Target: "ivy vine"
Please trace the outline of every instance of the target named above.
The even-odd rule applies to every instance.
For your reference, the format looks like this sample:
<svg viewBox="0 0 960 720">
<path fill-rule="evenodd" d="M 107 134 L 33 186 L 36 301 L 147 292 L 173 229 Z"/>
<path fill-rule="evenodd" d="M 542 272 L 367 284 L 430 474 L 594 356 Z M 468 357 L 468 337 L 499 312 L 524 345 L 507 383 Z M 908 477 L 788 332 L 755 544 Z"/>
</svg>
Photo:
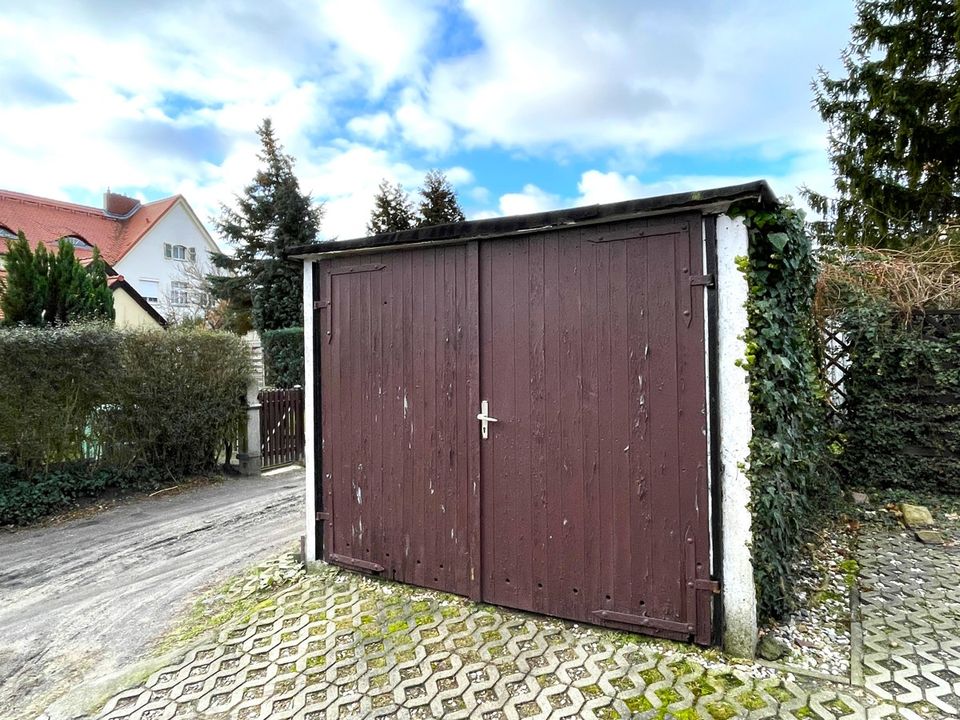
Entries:
<svg viewBox="0 0 960 720">
<path fill-rule="evenodd" d="M 837 484 L 829 463 L 825 395 L 820 377 L 818 329 L 811 313 L 818 270 L 800 212 L 786 205 L 773 209 L 751 207 L 734 210 L 748 228 L 748 255 L 737 262 L 748 283 L 746 353 L 742 366 L 748 371 L 753 430 L 747 474 L 750 481 L 753 522 L 753 561 L 759 613 L 762 620 L 781 617 L 794 607 L 792 566 L 810 530 L 813 513 L 822 504 L 835 497 Z"/>
</svg>

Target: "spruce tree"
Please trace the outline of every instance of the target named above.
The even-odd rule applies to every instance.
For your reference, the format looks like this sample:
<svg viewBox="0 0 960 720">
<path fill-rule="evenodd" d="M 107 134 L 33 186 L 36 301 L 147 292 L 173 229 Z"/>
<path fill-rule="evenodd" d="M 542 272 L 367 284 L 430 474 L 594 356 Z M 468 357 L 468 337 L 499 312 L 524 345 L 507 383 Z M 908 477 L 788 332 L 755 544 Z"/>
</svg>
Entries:
<svg viewBox="0 0 960 720">
<path fill-rule="evenodd" d="M 321 222 L 322 207 L 315 205 L 309 195 L 301 191 L 294 169 L 294 158 L 285 153 L 276 136 L 270 119 L 265 119 L 257 130 L 262 146 L 258 157 L 262 163 L 253 180 L 236 199 L 236 209 L 223 205 L 216 225 L 219 231 L 236 248 L 235 255 L 220 254 L 211 256 L 213 263 L 230 274 L 222 276 L 213 275 L 208 278 L 215 296 L 231 305 L 233 314 L 251 313 L 253 326 L 258 332 L 302 325 L 302 269 L 296 264 L 285 259 L 283 253 L 289 248 L 314 242 Z"/>
<path fill-rule="evenodd" d="M 398 183 L 392 185 L 385 178 L 380 184 L 374 200 L 374 205 L 367 227 L 367 231 L 369 235 L 400 231 L 409 229 L 415 226 L 416 219 L 413 204 L 403 187 Z"/>
<path fill-rule="evenodd" d="M 852 40 L 843 57 L 845 77 L 832 78 L 821 69 L 815 88 L 815 105 L 829 127 L 829 153 L 835 173 L 836 198 L 805 190 L 805 195 L 814 209 L 828 218 L 827 237 L 841 244 L 861 243 L 882 247 L 901 247 L 936 227 L 939 223 L 960 213 L 960 64 L 958 60 L 958 7 L 954 0 L 857 0 L 857 19 L 852 28 Z"/>
<path fill-rule="evenodd" d="M 463 222 L 465 217 L 458 200 L 456 192 L 444 174 L 438 170 L 430 170 L 425 177 L 423 186 L 420 190 L 421 200 L 419 204 L 419 214 L 418 227 L 458 222 Z"/>
</svg>

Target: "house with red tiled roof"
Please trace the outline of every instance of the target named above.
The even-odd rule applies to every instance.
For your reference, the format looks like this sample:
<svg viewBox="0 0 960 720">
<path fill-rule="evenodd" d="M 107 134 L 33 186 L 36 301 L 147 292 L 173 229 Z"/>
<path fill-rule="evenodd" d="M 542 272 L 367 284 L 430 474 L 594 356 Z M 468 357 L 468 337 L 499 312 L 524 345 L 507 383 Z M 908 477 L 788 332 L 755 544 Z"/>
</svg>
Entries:
<svg viewBox="0 0 960 720">
<path fill-rule="evenodd" d="M 0 189 L 0 254 L 5 250 L 4 237 L 14 237 L 21 230 L 35 248 L 40 242 L 52 248 L 64 237 L 71 241 L 79 258 L 90 257 L 94 246 L 128 287 L 144 298 L 154 309 L 168 316 L 193 316 L 207 304 L 194 279 L 204 276 L 211 253 L 220 253 L 219 248 L 182 194 L 149 203 L 107 191 L 102 209 Z"/>
</svg>

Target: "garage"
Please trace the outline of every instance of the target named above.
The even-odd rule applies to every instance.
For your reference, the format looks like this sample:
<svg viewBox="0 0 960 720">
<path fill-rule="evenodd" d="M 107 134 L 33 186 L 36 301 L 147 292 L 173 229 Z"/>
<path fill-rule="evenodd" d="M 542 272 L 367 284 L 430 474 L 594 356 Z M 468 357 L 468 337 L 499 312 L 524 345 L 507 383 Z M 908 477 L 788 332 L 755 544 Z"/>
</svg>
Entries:
<svg viewBox="0 0 960 720">
<path fill-rule="evenodd" d="M 710 645 L 718 638 L 723 544 L 720 481 L 725 452 L 721 436 L 722 366 L 718 288 L 735 273 L 731 259 L 718 256 L 718 221 L 733 204 L 776 202 L 764 182 L 734 187 L 552 212 L 424 228 L 348 241 L 326 241 L 293 251 L 304 263 L 307 330 L 308 557 L 389 579 L 560 618 Z"/>
</svg>

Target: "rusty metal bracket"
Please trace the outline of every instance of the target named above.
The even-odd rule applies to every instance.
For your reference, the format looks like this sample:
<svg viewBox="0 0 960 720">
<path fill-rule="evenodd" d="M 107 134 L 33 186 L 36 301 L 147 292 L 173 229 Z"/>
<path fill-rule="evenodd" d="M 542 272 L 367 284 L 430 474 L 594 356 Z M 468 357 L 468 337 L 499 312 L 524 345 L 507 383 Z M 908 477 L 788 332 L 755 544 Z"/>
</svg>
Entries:
<svg viewBox="0 0 960 720">
<path fill-rule="evenodd" d="M 690 624 L 642 615 L 612 611 L 602 609 L 591 612 L 595 617 L 608 622 L 647 628 L 653 628 L 681 634 L 693 634 L 694 626 Z"/>
<path fill-rule="evenodd" d="M 716 595 L 720 594 L 721 590 L 720 582 L 718 580 L 708 579 L 696 579 L 689 583 L 688 584 L 696 591 L 705 591 Z"/>
<path fill-rule="evenodd" d="M 330 553 L 328 559 L 333 563 L 350 568 L 371 572 L 382 572 L 385 568 L 379 564 L 334 553 Z"/>
</svg>

